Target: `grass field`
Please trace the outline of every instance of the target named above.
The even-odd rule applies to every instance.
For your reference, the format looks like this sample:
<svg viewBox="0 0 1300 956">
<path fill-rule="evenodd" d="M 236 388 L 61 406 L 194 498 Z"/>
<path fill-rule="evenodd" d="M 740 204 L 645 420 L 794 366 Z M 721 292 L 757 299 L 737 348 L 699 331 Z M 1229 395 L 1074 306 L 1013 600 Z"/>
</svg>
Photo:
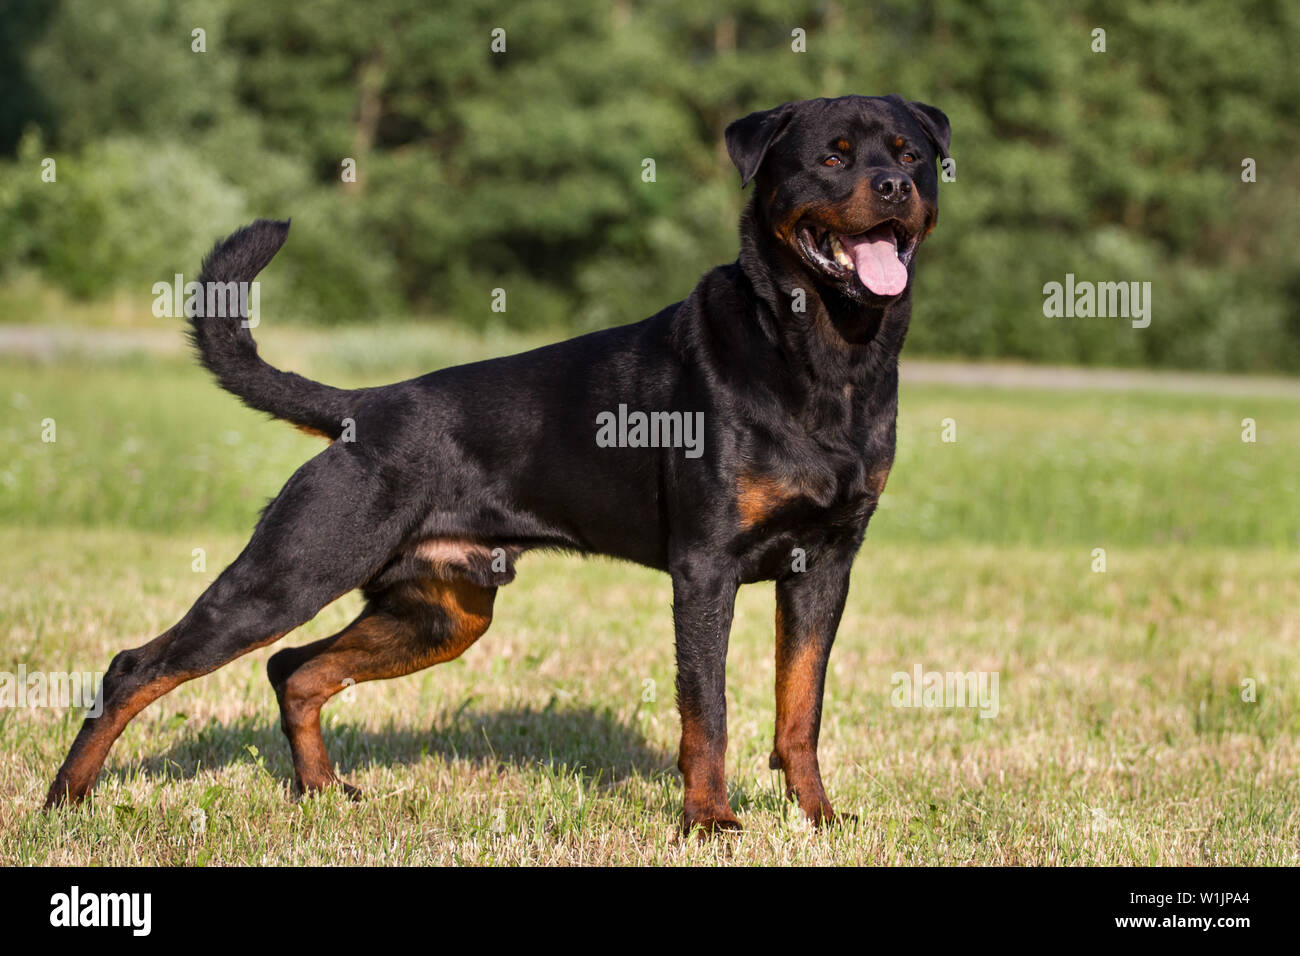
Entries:
<svg viewBox="0 0 1300 956">
<path fill-rule="evenodd" d="M 742 589 L 729 658 L 730 784 L 745 834 L 698 845 L 675 835 L 680 805 L 668 579 L 636 567 L 552 556 L 526 556 L 517 582 L 502 592 L 492 631 L 458 661 L 399 680 L 360 686 L 326 707 L 324 736 L 341 773 L 368 794 L 356 804 L 335 793 L 297 802 L 262 650 L 168 695 L 133 722 L 112 752 L 93 802 L 48 817 L 35 810 L 80 721 L 73 711 L 0 709 L 0 864 L 700 863 L 1293 864 L 1300 860 L 1300 504 L 1295 475 L 1300 399 L 1288 394 L 1173 394 L 1139 377 L 1130 391 L 904 385 L 898 462 L 855 569 L 854 586 L 831 664 L 821 753 L 829 794 L 857 823 L 812 833 L 782 803 L 779 776 L 766 769 L 774 719 L 771 586 Z M 0 434 L 0 671 L 102 671 L 115 651 L 141 643 L 172 624 L 242 545 L 261 505 L 319 443 L 243 409 L 170 347 L 105 352 L 57 349 L 41 358 L 0 357 Z M 333 334 L 259 329 L 269 359 L 341 384 L 369 384 L 511 348 L 504 339 L 409 327 Z M 998 673 L 1000 712 L 984 720 L 972 709 L 894 708 L 891 675 L 914 669 Z M 312 640 L 344 624 L 360 603 L 353 594 L 286 641 Z M 1256 421 L 1257 442 L 1242 442 L 1244 418 Z M 53 418 L 57 441 L 41 441 L 44 420 Z M 957 441 L 942 441 L 943 420 L 953 419 Z M 1093 571 L 1096 549 L 1105 548 L 1106 572 Z"/>
</svg>

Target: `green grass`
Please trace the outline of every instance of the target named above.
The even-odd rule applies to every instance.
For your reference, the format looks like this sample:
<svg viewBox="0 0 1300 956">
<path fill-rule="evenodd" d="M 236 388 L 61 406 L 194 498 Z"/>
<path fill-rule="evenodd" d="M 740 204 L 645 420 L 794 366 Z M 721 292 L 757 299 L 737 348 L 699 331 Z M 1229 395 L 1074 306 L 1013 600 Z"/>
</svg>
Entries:
<svg viewBox="0 0 1300 956">
<path fill-rule="evenodd" d="M 170 694 L 133 721 L 115 748 L 90 804 L 46 817 L 35 810 L 80 721 L 59 709 L 0 710 L 0 864 L 775 863 L 1295 864 L 1300 861 L 1300 616 L 1300 500 L 1293 483 L 1300 405 L 1294 398 L 907 386 L 902 397 L 899 459 L 861 556 L 829 676 L 821 758 L 832 801 L 859 818 L 853 827 L 809 833 L 782 803 L 778 776 L 766 769 L 773 722 L 772 588 L 742 590 L 729 657 L 729 785 L 745 834 L 700 845 L 675 836 L 680 803 L 668 579 L 613 562 L 530 555 L 500 599 L 493 629 L 460 660 L 398 680 L 360 686 L 325 709 L 325 741 L 342 774 L 368 793 L 360 804 L 330 794 L 298 802 L 289 796 L 290 766 L 261 650 Z M 177 355 L 57 356 L 45 363 L 0 359 L 5 459 L 0 471 L 0 670 L 102 670 L 116 650 L 141 643 L 173 623 L 242 545 L 262 503 L 321 444 L 241 408 Z M 344 384 L 368 384 L 505 349 L 502 341 L 411 329 L 318 336 L 271 329 L 264 337 L 267 357 Z M 893 708 L 891 674 L 923 669 L 998 672 L 1000 713 L 983 720 L 971 710 Z M 301 643 L 338 629 L 359 607 L 351 594 L 286 641 Z M 1255 418 L 1260 441 L 1242 443 L 1240 420 Z M 56 419 L 58 442 L 40 442 L 41 419 Z M 941 442 L 942 419 L 957 421 L 957 442 Z M 1107 572 L 1092 572 L 1094 547 L 1107 549 Z M 194 548 L 205 549 L 206 571 L 192 570 Z"/>
</svg>

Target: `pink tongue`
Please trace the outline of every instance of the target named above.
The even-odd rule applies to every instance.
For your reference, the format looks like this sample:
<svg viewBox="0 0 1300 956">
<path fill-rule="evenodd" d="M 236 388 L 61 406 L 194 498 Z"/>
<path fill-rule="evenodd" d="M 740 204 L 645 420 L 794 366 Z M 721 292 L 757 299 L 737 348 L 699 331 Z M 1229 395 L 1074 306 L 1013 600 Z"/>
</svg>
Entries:
<svg viewBox="0 0 1300 956">
<path fill-rule="evenodd" d="M 886 224 L 856 238 L 841 237 L 841 243 L 855 262 L 858 275 L 864 286 L 877 295 L 890 296 L 899 294 L 905 289 L 908 279 L 906 267 L 899 258 L 892 228 Z"/>
</svg>

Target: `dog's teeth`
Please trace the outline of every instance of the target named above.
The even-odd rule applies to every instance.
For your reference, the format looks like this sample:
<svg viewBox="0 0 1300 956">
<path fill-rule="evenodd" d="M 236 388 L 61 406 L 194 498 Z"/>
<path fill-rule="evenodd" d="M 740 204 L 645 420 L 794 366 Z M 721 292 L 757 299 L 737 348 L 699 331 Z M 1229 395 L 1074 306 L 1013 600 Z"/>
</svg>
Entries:
<svg viewBox="0 0 1300 956">
<path fill-rule="evenodd" d="M 853 261 L 847 252 L 843 247 L 838 236 L 832 238 L 830 244 L 833 255 L 836 261 L 841 265 L 847 268 L 853 268 Z"/>
</svg>

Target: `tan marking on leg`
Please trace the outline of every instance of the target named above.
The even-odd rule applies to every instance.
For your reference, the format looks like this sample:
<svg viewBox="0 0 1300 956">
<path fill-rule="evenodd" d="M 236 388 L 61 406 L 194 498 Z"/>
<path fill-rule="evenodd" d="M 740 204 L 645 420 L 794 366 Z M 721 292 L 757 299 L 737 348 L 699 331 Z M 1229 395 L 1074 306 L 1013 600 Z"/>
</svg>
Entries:
<svg viewBox="0 0 1300 956">
<path fill-rule="evenodd" d="M 395 616 L 382 609 L 370 610 L 336 635 L 291 652 L 302 659 L 276 689 L 281 708 L 282 726 L 291 743 L 297 787 L 307 793 L 338 781 L 321 736 L 320 711 L 327 701 L 350 684 L 402 676 L 458 657 L 489 629 L 496 590 L 455 579 L 430 581 L 408 587 L 399 598 L 441 608 L 445 618 L 437 631 L 422 630 L 414 617 Z"/>
<path fill-rule="evenodd" d="M 458 656 L 481 636 L 490 625 L 495 594 L 495 589 L 482 587 L 460 579 L 431 582 L 423 588 L 430 601 L 443 609 L 452 624 L 452 635 L 448 637 L 446 651 L 430 663 L 440 663 Z"/>
<path fill-rule="evenodd" d="M 779 606 L 776 613 L 777 650 L 776 669 L 776 724 L 773 756 L 769 766 L 784 770 L 787 799 L 797 799 L 801 809 L 815 825 L 827 821 L 834 816 L 821 779 L 817 753 L 817 717 L 823 691 L 825 671 L 825 657 L 814 634 L 794 636 L 787 633 L 784 616 Z"/>
<path fill-rule="evenodd" d="M 678 765 L 684 782 L 683 830 L 687 832 L 699 826 L 701 838 L 716 831 L 740 829 L 740 824 L 731 809 L 727 798 L 725 776 L 726 737 L 720 743 L 711 741 L 699 721 L 683 712 L 681 744 Z"/>
<path fill-rule="evenodd" d="M 80 802 L 93 787 L 110 750 L 129 722 L 152 702 L 181 684 L 211 672 L 229 661 L 224 661 L 204 670 L 174 671 L 148 681 L 133 690 L 124 699 L 105 702 L 104 711 L 98 716 L 85 720 L 47 795 L 44 806 L 48 808 L 68 802 Z M 149 655 L 146 659 L 159 660 L 172 638 L 173 631 L 169 630 L 133 651 Z M 280 639 L 286 632 L 279 632 L 242 650 L 236 657 Z M 131 675 L 118 675 L 114 681 L 130 687 Z"/>
</svg>

